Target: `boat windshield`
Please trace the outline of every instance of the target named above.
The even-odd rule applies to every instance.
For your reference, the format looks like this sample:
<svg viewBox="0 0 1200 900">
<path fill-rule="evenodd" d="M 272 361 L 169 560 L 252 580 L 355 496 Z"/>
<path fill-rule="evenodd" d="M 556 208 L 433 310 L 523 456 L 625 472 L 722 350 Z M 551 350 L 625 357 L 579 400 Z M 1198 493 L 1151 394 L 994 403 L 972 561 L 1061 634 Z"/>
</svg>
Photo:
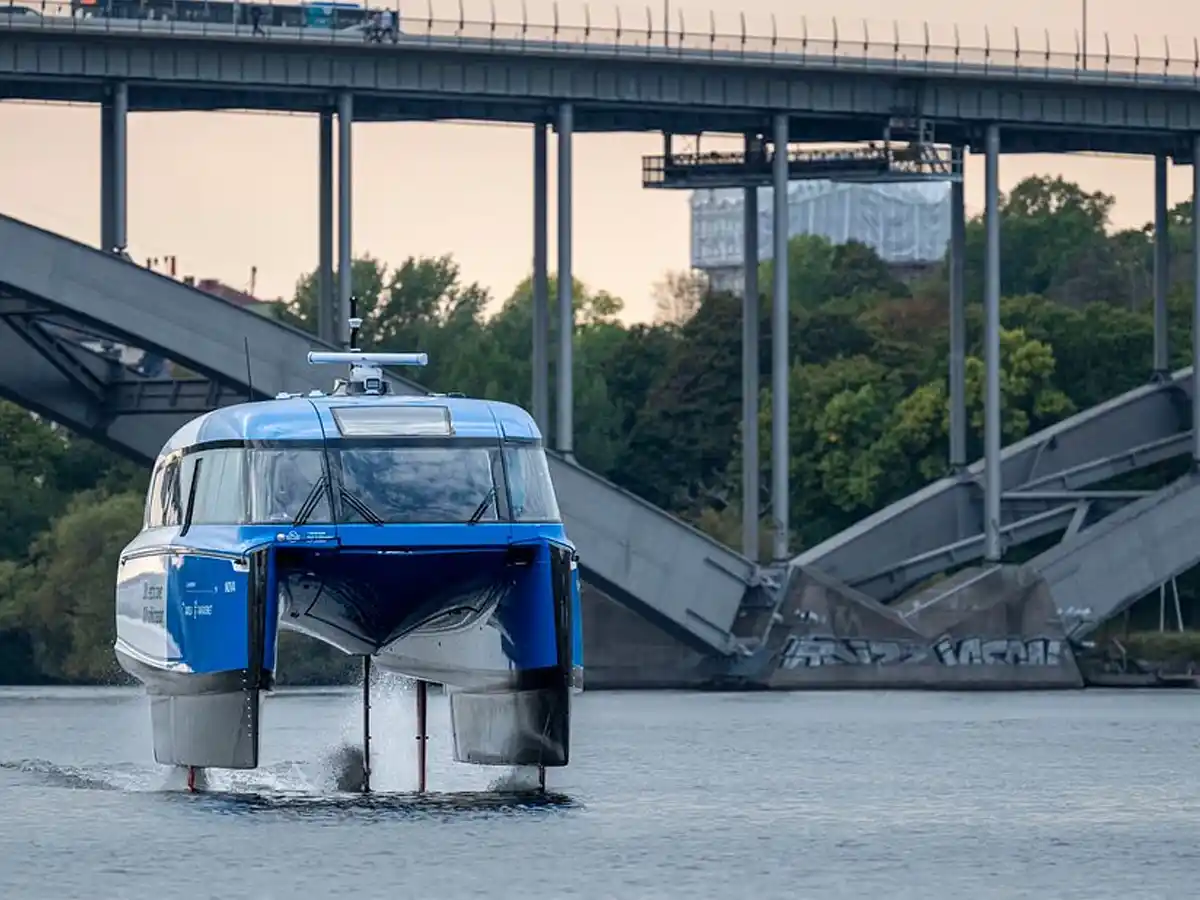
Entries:
<svg viewBox="0 0 1200 900">
<path fill-rule="evenodd" d="M 380 522 L 390 524 L 492 522 L 508 518 L 499 443 L 488 446 L 422 446 L 409 444 L 388 446 L 341 446 L 329 455 L 340 469 L 345 493 L 342 506 L 342 521 L 348 523 Z"/>
<path fill-rule="evenodd" d="M 265 524 L 326 524 L 336 520 L 349 524 L 371 523 L 398 524 L 521 521 L 559 522 L 561 518 L 544 452 L 540 446 L 497 442 L 489 444 L 337 444 L 329 450 L 327 463 L 320 449 L 257 449 L 249 451 L 250 521 Z M 340 494 L 340 503 L 332 503 L 335 492 Z"/>
</svg>

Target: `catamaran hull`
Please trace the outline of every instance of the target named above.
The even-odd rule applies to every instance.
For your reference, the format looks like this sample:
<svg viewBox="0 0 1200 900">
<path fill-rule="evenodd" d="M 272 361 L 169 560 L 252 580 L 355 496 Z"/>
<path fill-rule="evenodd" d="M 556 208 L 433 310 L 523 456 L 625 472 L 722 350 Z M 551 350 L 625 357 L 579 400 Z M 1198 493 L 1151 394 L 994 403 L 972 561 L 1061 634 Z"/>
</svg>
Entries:
<svg viewBox="0 0 1200 900">
<path fill-rule="evenodd" d="M 302 553 L 255 552 L 247 563 L 172 551 L 159 560 L 149 554 L 124 566 L 116 654 L 123 668 L 145 684 L 150 700 L 155 760 L 168 765 L 240 769 L 257 767 L 262 695 L 273 688 L 277 628 L 300 630 L 352 653 L 372 656 L 381 669 L 448 686 L 455 760 L 478 765 L 559 767 L 569 764 L 571 695 L 582 687 L 578 625 L 578 578 L 573 548 L 539 540 L 516 552 L 506 547 L 490 553 L 437 550 L 420 553 L 307 551 Z M 412 606 L 414 616 L 395 618 L 404 604 L 377 605 L 373 599 L 403 596 L 403 589 L 429 583 L 441 587 L 436 599 Z M 208 582 L 223 587 L 211 615 L 196 616 L 197 603 L 172 600 Z M 378 648 L 379 623 L 386 611 L 400 635 Z M 217 672 L 195 670 L 215 659 L 239 659 L 249 664 Z"/>
<path fill-rule="evenodd" d="M 248 670 L 203 674 L 179 673 L 158 668 L 140 661 L 118 649 L 117 657 L 122 667 L 146 686 L 150 709 L 154 758 L 158 764 L 206 768 L 251 769 L 257 768 L 262 698 L 272 685 L 269 672 L 263 688 L 246 687 L 254 681 Z"/>
<path fill-rule="evenodd" d="M 255 551 L 248 556 L 184 551 L 171 547 L 156 547 L 123 557 L 117 583 L 117 639 L 114 653 L 122 668 L 145 685 L 150 702 L 154 759 L 162 765 L 249 769 L 258 767 L 262 696 L 273 688 L 278 611 L 270 590 L 272 561 L 269 551 Z"/>
</svg>

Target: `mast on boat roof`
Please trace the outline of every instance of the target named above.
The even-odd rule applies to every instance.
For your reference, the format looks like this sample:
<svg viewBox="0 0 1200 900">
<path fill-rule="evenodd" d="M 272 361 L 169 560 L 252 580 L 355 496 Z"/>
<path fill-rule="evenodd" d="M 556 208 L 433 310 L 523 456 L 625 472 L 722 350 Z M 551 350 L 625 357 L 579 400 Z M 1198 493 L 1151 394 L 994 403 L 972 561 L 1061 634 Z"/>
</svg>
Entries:
<svg viewBox="0 0 1200 900">
<path fill-rule="evenodd" d="M 349 381 L 335 380 L 335 393 L 344 390 L 347 394 L 380 395 L 388 393 L 390 387 L 384 377 L 383 366 L 411 366 L 422 367 L 428 364 L 427 353 L 365 353 L 356 346 L 363 320 L 356 313 L 357 300 L 353 295 L 350 299 L 350 315 L 348 322 L 350 329 L 349 350 L 340 352 L 332 351 L 310 351 L 307 358 L 310 364 L 346 364 L 350 367 Z"/>
</svg>

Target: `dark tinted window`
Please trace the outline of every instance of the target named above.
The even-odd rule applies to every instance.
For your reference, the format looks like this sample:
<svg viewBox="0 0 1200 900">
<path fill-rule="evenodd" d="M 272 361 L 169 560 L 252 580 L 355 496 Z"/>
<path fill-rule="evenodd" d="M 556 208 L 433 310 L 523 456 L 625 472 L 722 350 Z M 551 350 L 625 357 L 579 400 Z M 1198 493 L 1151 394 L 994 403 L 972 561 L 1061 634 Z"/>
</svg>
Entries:
<svg viewBox="0 0 1200 900">
<path fill-rule="evenodd" d="M 561 517 L 549 471 L 547 459 L 541 447 L 508 444 L 504 451 L 514 518 L 517 521 L 559 521 Z"/>
<path fill-rule="evenodd" d="M 313 523 L 331 523 L 333 519 L 327 483 L 322 483 L 323 471 L 323 456 L 320 450 L 254 450 L 249 453 L 251 509 L 251 521 L 255 523 L 290 523 L 296 520 L 320 482 L 319 493 L 312 498 L 315 503 L 304 521 Z"/>
<path fill-rule="evenodd" d="M 496 486 L 498 496 L 487 504 L 479 521 L 493 522 L 505 513 L 498 447 L 406 447 L 340 449 L 336 454 L 346 490 L 386 523 L 461 523 L 469 521 L 492 488 Z M 343 522 L 354 523 L 369 521 L 351 503 L 342 502 Z"/>
</svg>

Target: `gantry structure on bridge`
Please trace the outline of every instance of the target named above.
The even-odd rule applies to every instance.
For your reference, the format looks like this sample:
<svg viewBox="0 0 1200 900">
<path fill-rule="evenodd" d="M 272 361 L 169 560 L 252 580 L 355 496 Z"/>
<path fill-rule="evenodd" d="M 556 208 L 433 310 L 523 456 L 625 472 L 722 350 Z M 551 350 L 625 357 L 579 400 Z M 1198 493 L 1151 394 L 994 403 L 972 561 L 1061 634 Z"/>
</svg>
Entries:
<svg viewBox="0 0 1200 900">
<path fill-rule="evenodd" d="M 859 35 L 754 35 L 743 24 L 660 30 L 652 18 L 626 23 L 467 21 L 460 10 L 403 16 L 396 41 L 372 42 L 361 29 L 269 24 L 262 35 L 236 9 L 231 21 L 91 15 L 46 3 L 28 15 L 0 10 L 0 98 L 101 105 L 102 231 L 97 249 L 0 216 L 0 394 L 142 461 L 152 460 L 165 437 L 189 417 L 218 406 L 323 385 L 304 361 L 308 349 L 341 344 L 350 291 L 353 122 L 462 120 L 527 123 L 532 131 L 534 268 L 533 411 L 545 432 L 550 418 L 548 371 L 551 314 L 559 318 L 552 472 L 587 582 L 669 635 L 697 680 L 769 682 L 788 626 L 788 594 L 807 577 L 881 606 L 895 605 L 932 576 L 971 564 L 1000 565 L 1012 547 L 1057 533 L 1061 541 L 1025 565 L 1044 579 L 1074 633 L 1084 633 L 1200 560 L 1189 526 L 1198 512 L 1194 473 L 1154 493 L 1094 489 L 1117 475 L 1181 455 L 1200 463 L 1193 370 L 1167 371 L 1167 178 L 1171 163 L 1191 166 L 1194 186 L 1200 177 L 1200 50 L 1193 42 L 1182 58 L 1117 55 L 1039 45 L 937 45 L 922 28 L 915 37 Z M 744 466 L 743 547 L 737 553 L 579 466 L 573 454 L 572 151 L 575 133 L 616 131 L 662 132 L 665 152 L 641 163 L 646 188 L 743 187 L 747 223 L 758 223 L 758 187 L 774 188 L 770 460 L 788 458 L 787 182 L 800 178 L 870 181 L 941 179 L 952 181 L 949 470 L 946 477 L 797 556 L 788 543 L 788 466 L 772 464 L 769 492 L 760 490 L 757 465 Z M 1085 152 L 1144 154 L 1155 159 L 1154 365 L 1144 386 L 1007 447 L 1001 448 L 999 170 L 1003 153 Z M 127 116 L 131 111 L 286 110 L 318 117 L 320 324 L 315 338 L 133 264 L 127 254 Z M 975 462 L 966 457 L 963 159 L 982 159 L 985 175 L 985 457 Z M 758 269 L 747 264 L 744 287 L 743 453 L 758 461 Z M 549 297 L 547 170 L 553 129 L 557 159 L 558 296 Z M 174 361 L 200 377 L 177 381 L 110 357 L 109 343 Z M 744 153 L 678 154 L 672 135 L 742 134 Z M 601 650 L 636 683 L 642 665 L 633 642 Z M 761 494 L 769 493 L 773 558 L 758 558 Z M 758 260 L 757 226 L 745 228 L 745 260 Z M 401 392 L 422 389 L 397 379 Z M 816 152 L 812 143 L 844 145 Z"/>
</svg>

